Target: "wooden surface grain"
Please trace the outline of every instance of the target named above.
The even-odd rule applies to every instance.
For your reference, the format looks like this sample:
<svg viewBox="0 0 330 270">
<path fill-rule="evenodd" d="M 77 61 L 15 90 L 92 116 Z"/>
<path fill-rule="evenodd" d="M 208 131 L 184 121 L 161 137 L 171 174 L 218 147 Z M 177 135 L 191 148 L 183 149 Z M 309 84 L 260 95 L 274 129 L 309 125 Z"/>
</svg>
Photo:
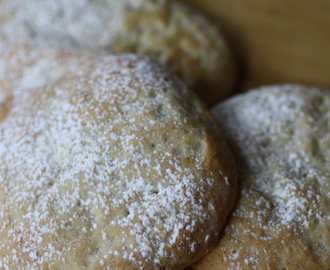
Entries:
<svg viewBox="0 0 330 270">
<path fill-rule="evenodd" d="M 300 83 L 330 87 L 330 1 L 326 0 L 237 0 L 182 0 L 201 10 L 223 28 L 229 39 L 241 69 L 240 81 L 238 85 L 239 90 L 244 90 L 266 84 L 283 83 Z"/>
</svg>

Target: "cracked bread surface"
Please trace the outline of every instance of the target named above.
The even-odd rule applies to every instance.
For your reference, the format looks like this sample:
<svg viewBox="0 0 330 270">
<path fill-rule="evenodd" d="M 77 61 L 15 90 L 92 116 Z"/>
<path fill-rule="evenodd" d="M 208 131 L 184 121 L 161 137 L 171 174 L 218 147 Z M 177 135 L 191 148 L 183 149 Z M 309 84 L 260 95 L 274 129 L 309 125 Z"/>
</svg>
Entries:
<svg viewBox="0 0 330 270">
<path fill-rule="evenodd" d="M 217 136 L 218 128 L 214 120 L 197 98 L 182 82 L 147 57 L 132 55 L 106 56 L 91 62 L 83 75 L 70 74 L 51 84 L 27 91 L 17 87 L 12 108 L 0 124 L 0 236 L 0 268 L 7 269 L 182 269 L 208 252 L 215 244 L 225 220 L 235 201 L 236 173 L 232 157 L 224 141 Z"/>
</svg>

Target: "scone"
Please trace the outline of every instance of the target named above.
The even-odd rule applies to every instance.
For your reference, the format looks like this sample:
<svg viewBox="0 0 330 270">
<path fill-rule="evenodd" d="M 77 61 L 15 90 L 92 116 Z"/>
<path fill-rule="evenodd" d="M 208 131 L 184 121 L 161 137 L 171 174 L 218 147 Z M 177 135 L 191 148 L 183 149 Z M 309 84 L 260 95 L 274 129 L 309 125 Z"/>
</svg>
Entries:
<svg viewBox="0 0 330 270">
<path fill-rule="evenodd" d="M 235 74 L 235 66 L 232 55 L 222 34 L 217 27 L 201 14 L 182 3 L 169 0 L 96 0 L 92 1 L 82 0 L 1 0 L 0 5 L 0 20 L 2 31 L 13 40 L 28 36 L 35 36 L 52 37 L 56 39 L 64 39 L 76 45 L 83 46 L 96 50 L 101 48 L 106 49 L 113 53 L 132 52 L 144 54 L 152 57 L 178 75 L 187 83 L 196 90 L 200 97 L 209 104 L 213 104 L 232 93 Z"/>
<path fill-rule="evenodd" d="M 223 130 L 237 161 L 239 186 L 238 201 L 226 225 L 216 249 L 193 266 L 194 269 L 203 270 L 219 269 L 224 270 L 235 269 L 330 269 L 330 91 L 316 88 L 296 85 L 269 86 L 237 96 L 214 107 L 213 112 Z"/>
<path fill-rule="evenodd" d="M 182 269 L 210 251 L 216 243 L 225 220 L 235 201 L 236 183 L 236 172 L 232 157 L 223 139 L 214 134 L 219 133 L 217 124 L 196 97 L 184 84 L 147 57 L 132 55 L 106 56 L 90 63 L 85 74 L 78 76 L 68 74 L 55 83 L 28 91 L 18 88 L 15 93 L 12 108 L 0 124 L 0 269 Z"/>
</svg>

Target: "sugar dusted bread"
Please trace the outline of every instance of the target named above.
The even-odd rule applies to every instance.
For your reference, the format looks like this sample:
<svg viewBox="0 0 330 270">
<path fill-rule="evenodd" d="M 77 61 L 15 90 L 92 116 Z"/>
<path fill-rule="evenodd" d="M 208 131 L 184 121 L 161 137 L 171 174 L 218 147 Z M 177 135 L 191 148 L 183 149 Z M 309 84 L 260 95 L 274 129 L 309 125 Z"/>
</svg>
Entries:
<svg viewBox="0 0 330 270">
<path fill-rule="evenodd" d="M 234 83 L 236 76 L 236 69 L 234 60 L 225 38 L 216 26 L 209 21 L 206 17 L 179 1 L 131 0 L 131 8 L 124 10 L 124 20 L 120 29 L 114 37 L 112 46 L 114 52 L 134 52 L 149 55 L 167 67 L 173 72 L 178 75 L 196 91 L 200 98 L 209 105 L 214 104 L 221 99 L 229 96 L 233 93 Z"/>
<path fill-rule="evenodd" d="M 74 45 L 94 50 L 105 49 L 113 53 L 133 52 L 148 55 L 167 67 L 179 76 L 195 90 L 206 103 L 213 104 L 232 93 L 235 75 L 235 66 L 233 58 L 226 41 L 219 29 L 204 16 L 186 5 L 178 1 L 166 0 L 96 0 L 92 1 L 82 0 L 1 0 L 0 5 L 0 32 L 12 41 L 34 37 L 51 38 L 70 42 Z"/>
<path fill-rule="evenodd" d="M 182 269 L 198 259 L 212 249 L 217 240 L 222 226 L 235 201 L 236 179 L 234 163 L 223 139 L 214 135 L 220 133 L 213 119 L 193 93 L 180 81 L 171 75 L 162 67 L 146 57 L 133 55 L 119 55 L 100 58 L 86 64 L 85 74 L 77 76 L 73 72 L 53 83 L 26 91 L 20 88 L 16 89 L 12 108 L 0 124 L 0 236 L 0 268 L 13 269 Z"/>
<path fill-rule="evenodd" d="M 236 269 L 285 269 L 289 270 L 308 269 L 330 269 L 330 111 L 330 90 L 297 85 L 280 85 L 266 87 L 237 96 L 214 107 L 213 112 L 229 143 L 237 162 L 239 187 L 237 203 L 225 226 L 221 239 L 214 251 L 192 266 L 195 270 Z"/>
<path fill-rule="evenodd" d="M 85 64 L 95 58 L 106 54 L 102 51 L 94 52 L 81 49 L 63 41 L 58 41 L 41 38 L 26 38 L 12 42 L 5 38 L 1 38 L 0 34 L 0 121 L 8 112 L 12 104 L 14 89 L 24 89 L 27 91 L 32 88 L 43 86 L 54 82 L 68 73 L 82 74 Z"/>
</svg>

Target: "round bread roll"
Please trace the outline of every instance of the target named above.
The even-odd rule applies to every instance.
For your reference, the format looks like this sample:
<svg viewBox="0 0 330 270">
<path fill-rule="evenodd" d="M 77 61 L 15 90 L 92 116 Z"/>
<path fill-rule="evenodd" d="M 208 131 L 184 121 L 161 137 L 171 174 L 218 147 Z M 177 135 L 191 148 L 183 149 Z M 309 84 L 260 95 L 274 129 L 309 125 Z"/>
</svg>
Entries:
<svg viewBox="0 0 330 270">
<path fill-rule="evenodd" d="M 216 243 L 225 220 L 235 201 L 236 187 L 236 173 L 233 159 L 223 139 L 214 134 L 219 133 L 217 124 L 196 97 L 183 83 L 171 75 L 162 67 L 144 56 L 129 55 L 106 56 L 89 64 L 84 75 L 78 76 L 68 74 L 55 83 L 27 91 L 17 87 L 11 110 L 0 124 L 0 268 L 11 269 L 182 269 L 198 259 L 212 249 Z"/>
<path fill-rule="evenodd" d="M 14 41 L 23 37 L 36 36 L 51 37 L 57 39 L 64 39 L 74 44 L 92 49 L 106 49 L 112 53 L 133 52 L 148 55 L 167 67 L 179 76 L 195 90 L 206 103 L 213 104 L 232 93 L 235 74 L 235 66 L 232 55 L 222 34 L 216 26 L 198 12 L 179 2 L 168 0 L 97 0 L 93 1 L 83 0 L 1 0 L 0 5 L 0 23 L 2 23 L 2 32 Z"/>
<path fill-rule="evenodd" d="M 330 125 L 330 91 L 311 87 L 296 85 L 281 85 L 266 87 L 237 96 L 216 106 L 213 110 L 214 115 L 222 128 L 233 152 L 237 162 L 239 181 L 238 201 L 227 223 L 217 247 L 210 253 L 192 267 L 199 270 L 230 269 L 330 269 Z"/>
</svg>

